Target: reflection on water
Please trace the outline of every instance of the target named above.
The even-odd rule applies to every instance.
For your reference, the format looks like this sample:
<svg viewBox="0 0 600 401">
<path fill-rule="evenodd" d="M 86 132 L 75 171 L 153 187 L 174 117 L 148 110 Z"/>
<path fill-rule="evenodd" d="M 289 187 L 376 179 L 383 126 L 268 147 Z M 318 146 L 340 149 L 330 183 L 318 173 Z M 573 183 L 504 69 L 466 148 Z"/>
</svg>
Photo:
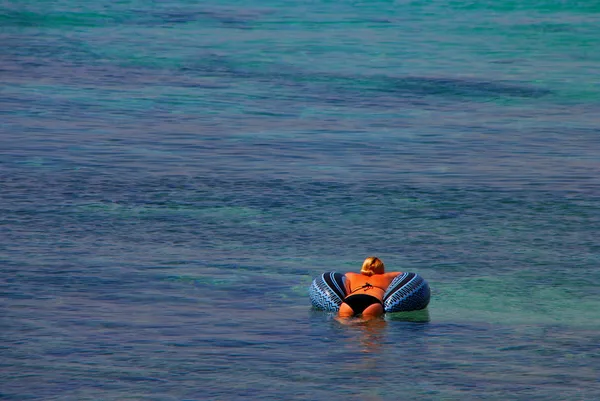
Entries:
<svg viewBox="0 0 600 401">
<path fill-rule="evenodd" d="M 349 336 L 360 344 L 362 353 L 377 353 L 387 341 L 386 338 L 386 329 L 389 322 L 401 322 L 426 323 L 430 320 L 428 308 L 422 310 L 407 312 L 387 313 L 380 317 L 368 318 L 360 317 L 344 318 L 334 317 L 334 320 L 346 329 Z"/>
<path fill-rule="evenodd" d="M 420 323 L 426 323 L 430 321 L 429 308 L 424 309 L 415 311 L 408 312 L 388 313 L 384 316 L 387 321 L 400 321 Z"/>
<path fill-rule="evenodd" d="M 348 329 L 348 334 L 353 341 L 358 341 L 362 353 L 377 353 L 385 342 L 385 336 L 386 322 L 383 317 L 378 317 L 365 319 L 361 317 L 356 317 L 352 318 L 336 318 L 335 320 L 341 325 Z"/>
</svg>

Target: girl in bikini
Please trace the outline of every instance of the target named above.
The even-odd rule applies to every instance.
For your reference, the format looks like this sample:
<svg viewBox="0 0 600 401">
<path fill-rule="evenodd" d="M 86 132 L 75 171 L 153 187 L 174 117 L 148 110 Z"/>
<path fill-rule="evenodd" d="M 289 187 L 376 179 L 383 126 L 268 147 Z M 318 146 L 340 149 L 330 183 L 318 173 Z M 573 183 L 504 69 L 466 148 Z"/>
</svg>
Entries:
<svg viewBox="0 0 600 401">
<path fill-rule="evenodd" d="M 396 276 L 403 274 L 400 272 L 395 272 L 385 273 L 384 263 L 378 257 L 367 257 L 363 263 L 360 274 L 349 272 L 345 274 L 346 280 L 346 290 L 348 294 L 339 308 L 338 316 L 344 318 L 363 314 L 362 317 L 375 317 L 384 314 L 383 301 L 383 297 L 387 288 Z"/>
</svg>

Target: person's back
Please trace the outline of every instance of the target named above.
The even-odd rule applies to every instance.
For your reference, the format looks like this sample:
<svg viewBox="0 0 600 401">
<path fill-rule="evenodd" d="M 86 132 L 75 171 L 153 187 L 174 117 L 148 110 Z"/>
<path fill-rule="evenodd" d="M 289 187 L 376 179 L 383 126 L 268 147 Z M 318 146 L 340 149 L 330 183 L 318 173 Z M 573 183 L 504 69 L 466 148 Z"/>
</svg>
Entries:
<svg viewBox="0 0 600 401">
<path fill-rule="evenodd" d="M 379 259 L 375 257 L 367 257 L 364 262 L 360 274 L 349 272 L 345 274 L 347 295 L 339 310 L 339 317 L 348 317 L 361 314 L 366 317 L 378 316 L 384 314 L 383 303 L 383 297 L 387 288 L 396 276 L 402 273 L 398 272 L 385 273 L 385 268 L 383 262 Z"/>
</svg>

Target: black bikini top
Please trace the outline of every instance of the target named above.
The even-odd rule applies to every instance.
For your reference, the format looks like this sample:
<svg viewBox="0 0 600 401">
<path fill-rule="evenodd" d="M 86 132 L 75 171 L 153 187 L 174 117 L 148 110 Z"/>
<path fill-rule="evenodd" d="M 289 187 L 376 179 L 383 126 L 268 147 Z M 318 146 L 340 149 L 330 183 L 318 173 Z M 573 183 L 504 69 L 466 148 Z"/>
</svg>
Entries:
<svg viewBox="0 0 600 401">
<path fill-rule="evenodd" d="M 374 286 L 367 282 L 362 286 L 357 288 L 349 293 L 348 295 L 352 294 L 362 289 L 367 289 L 367 290 L 371 288 L 379 288 L 384 291 L 386 291 L 386 289 L 378 286 Z"/>
</svg>

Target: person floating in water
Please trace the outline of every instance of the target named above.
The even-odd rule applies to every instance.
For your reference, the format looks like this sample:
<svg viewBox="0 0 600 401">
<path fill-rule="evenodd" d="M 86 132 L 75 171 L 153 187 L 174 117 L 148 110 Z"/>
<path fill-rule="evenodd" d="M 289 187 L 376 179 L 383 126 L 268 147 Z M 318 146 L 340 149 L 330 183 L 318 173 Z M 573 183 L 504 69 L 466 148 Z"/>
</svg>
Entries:
<svg viewBox="0 0 600 401">
<path fill-rule="evenodd" d="M 384 314 L 383 299 L 386 290 L 391 283 L 401 272 L 395 272 L 385 273 L 384 263 L 378 257 L 367 257 L 363 263 L 360 274 L 349 272 L 345 274 L 347 295 L 344 300 L 339 309 L 338 316 L 344 318 L 361 315 L 366 318 L 376 317 Z"/>
</svg>

